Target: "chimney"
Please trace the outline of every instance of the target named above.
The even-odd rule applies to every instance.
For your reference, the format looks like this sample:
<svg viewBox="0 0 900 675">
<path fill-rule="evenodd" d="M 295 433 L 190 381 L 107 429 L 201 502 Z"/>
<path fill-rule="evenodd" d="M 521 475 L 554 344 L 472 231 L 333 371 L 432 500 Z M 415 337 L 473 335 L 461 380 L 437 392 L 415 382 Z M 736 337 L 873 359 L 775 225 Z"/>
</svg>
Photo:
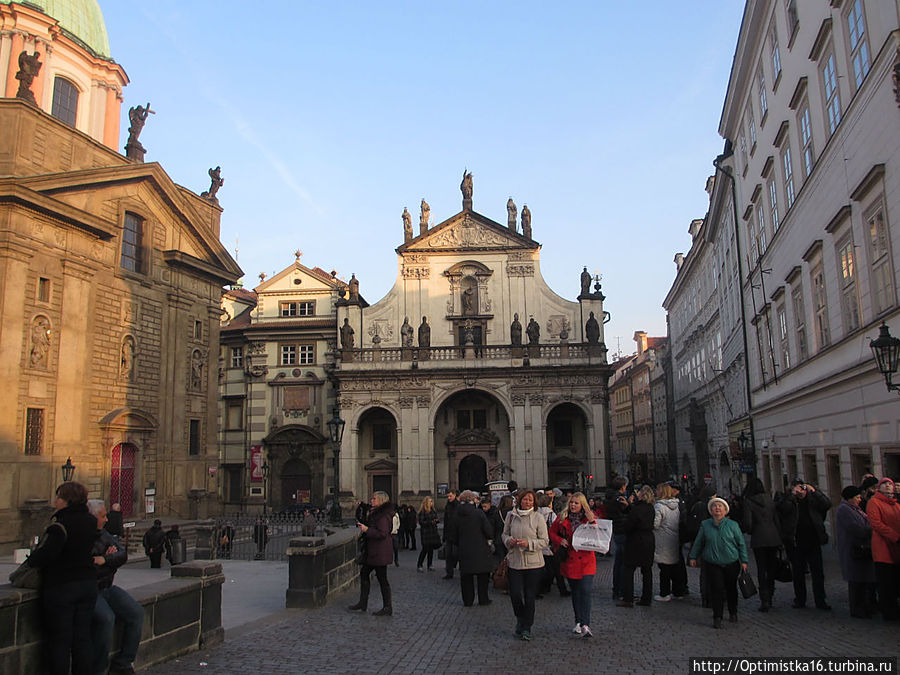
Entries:
<svg viewBox="0 0 900 675">
<path fill-rule="evenodd" d="M 644 353 L 647 349 L 647 333 L 644 331 L 635 331 L 633 338 L 637 346 L 637 355 L 639 356 Z"/>
</svg>

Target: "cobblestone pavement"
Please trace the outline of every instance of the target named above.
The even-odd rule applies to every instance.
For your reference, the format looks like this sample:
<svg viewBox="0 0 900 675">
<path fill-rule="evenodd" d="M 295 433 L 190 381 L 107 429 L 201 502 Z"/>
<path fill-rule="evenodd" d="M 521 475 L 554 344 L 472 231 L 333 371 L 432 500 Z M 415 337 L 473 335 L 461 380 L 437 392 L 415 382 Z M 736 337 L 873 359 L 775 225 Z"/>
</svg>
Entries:
<svg viewBox="0 0 900 675">
<path fill-rule="evenodd" d="M 437 561 L 434 573 L 416 574 L 414 552 L 401 552 L 401 567 L 387 570 L 394 594 L 394 616 L 385 618 L 348 612 L 346 606 L 356 601 L 359 593 L 350 590 L 326 608 L 314 610 L 284 610 L 227 632 L 224 645 L 191 654 L 145 671 L 154 675 L 196 673 L 359 673 L 451 673 L 477 670 L 483 673 L 506 673 L 550 669 L 555 673 L 570 667 L 581 671 L 615 667 L 617 675 L 688 671 L 689 656 L 896 656 L 900 650 L 900 625 L 850 618 L 846 606 L 846 590 L 833 554 L 826 555 L 826 583 L 833 611 L 791 609 L 791 584 L 778 584 L 773 611 L 764 614 L 757 611 L 758 599 L 740 600 L 738 622 L 715 632 L 711 627 L 711 611 L 700 607 L 697 570 L 690 570 L 692 595 L 687 599 L 631 609 L 617 608 L 611 599 L 611 558 L 600 558 L 593 592 L 592 639 L 579 638 L 570 632 L 574 622 L 570 601 L 554 592 L 538 602 L 532 642 L 526 644 L 513 637 L 515 622 L 508 597 L 491 589 L 493 605 L 462 607 L 458 579 L 442 581 L 444 563 Z M 380 594 L 374 578 L 369 612 L 381 608 Z"/>
</svg>

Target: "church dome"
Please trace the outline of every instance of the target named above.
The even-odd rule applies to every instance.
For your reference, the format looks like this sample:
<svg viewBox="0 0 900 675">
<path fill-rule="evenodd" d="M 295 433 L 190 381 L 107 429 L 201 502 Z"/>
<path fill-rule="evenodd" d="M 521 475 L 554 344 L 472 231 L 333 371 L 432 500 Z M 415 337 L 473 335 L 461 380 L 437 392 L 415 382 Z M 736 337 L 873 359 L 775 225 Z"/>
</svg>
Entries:
<svg viewBox="0 0 900 675">
<path fill-rule="evenodd" d="M 27 0 L 27 4 L 39 9 L 45 14 L 57 20 L 64 30 L 98 56 L 109 59 L 110 55 L 109 42 L 104 19 L 97 0 Z M 0 4 L 10 4 L 16 0 L 0 0 Z"/>
</svg>

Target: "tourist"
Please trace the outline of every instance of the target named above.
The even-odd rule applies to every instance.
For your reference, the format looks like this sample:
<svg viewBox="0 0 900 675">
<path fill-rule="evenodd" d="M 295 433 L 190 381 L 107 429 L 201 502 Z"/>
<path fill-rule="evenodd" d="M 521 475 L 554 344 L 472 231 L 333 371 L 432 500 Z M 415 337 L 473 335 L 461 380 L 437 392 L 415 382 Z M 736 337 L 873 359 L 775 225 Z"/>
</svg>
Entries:
<svg viewBox="0 0 900 675">
<path fill-rule="evenodd" d="M 877 583 L 879 607 L 884 621 L 895 621 L 900 619 L 898 608 L 898 591 L 900 591 L 900 504 L 896 502 L 895 485 L 891 478 L 883 478 L 879 481 L 877 491 L 868 503 L 866 511 L 873 531 L 872 538 L 872 555 Z"/>
<path fill-rule="evenodd" d="M 848 585 L 848 602 L 851 618 L 869 618 L 875 610 L 875 572 L 872 556 L 872 529 L 868 516 L 860 507 L 862 495 L 858 487 L 851 485 L 842 490 L 842 500 L 836 510 L 837 549 L 841 567 L 842 576 Z"/>
<path fill-rule="evenodd" d="M 506 557 L 507 551 L 502 542 L 502 533 L 504 525 L 504 521 L 500 516 L 498 509 L 493 505 L 490 497 L 482 497 L 480 504 L 481 508 L 487 518 L 492 530 L 491 543 L 494 556 L 498 563 Z"/>
<path fill-rule="evenodd" d="M 572 594 L 566 587 L 565 578 L 561 575 L 559 564 L 549 543 L 542 551 L 544 559 L 544 572 L 538 592 L 538 600 L 550 592 L 555 580 L 561 597 L 567 597 Z M 553 508 L 554 493 L 550 489 L 536 495 L 537 501 L 537 510 L 545 519 L 547 526 L 548 532 L 558 517 Z"/>
<path fill-rule="evenodd" d="M 533 490 L 523 489 L 516 496 L 517 507 L 511 510 L 507 516 L 502 536 L 503 541 L 508 550 L 509 582 L 509 593 L 516 620 L 515 635 L 525 641 L 530 641 L 535 609 L 535 600 L 544 565 L 541 551 L 548 543 L 549 539 L 545 520 L 535 509 L 535 494 Z"/>
<path fill-rule="evenodd" d="M 775 575 L 780 559 L 781 539 L 776 518 L 775 503 L 765 489 L 763 482 L 758 477 L 749 479 L 743 494 L 743 509 L 742 520 L 743 530 L 751 535 L 750 543 L 756 562 L 760 601 L 759 611 L 768 612 L 771 607 L 775 589 Z"/>
<path fill-rule="evenodd" d="M 445 574 L 442 579 L 452 579 L 457 562 L 457 552 L 454 545 L 447 538 L 448 529 L 452 527 L 456 512 L 459 505 L 456 492 L 452 490 L 447 493 L 447 501 L 444 511 L 444 518 L 443 539 L 445 559 Z"/>
<path fill-rule="evenodd" d="M 401 520 L 399 514 L 395 511 L 392 516 L 391 535 L 394 565 L 399 567 L 399 555 L 400 537 L 399 533 L 401 525 Z"/>
<path fill-rule="evenodd" d="M 394 509 L 388 494 L 382 491 L 375 491 L 370 500 L 371 508 L 368 512 L 368 525 L 358 522 L 357 526 L 366 539 L 365 555 L 360 571 L 360 596 L 359 601 L 347 609 L 354 611 L 367 609 L 370 590 L 371 573 L 374 571 L 380 587 L 383 604 L 381 609 L 372 613 L 376 616 L 392 616 L 392 600 L 391 589 L 387 576 L 387 567 L 393 559 L 393 549 L 391 533 Z"/>
<path fill-rule="evenodd" d="M 792 487 L 775 506 L 780 522 L 781 535 L 791 561 L 795 597 L 793 603 L 793 607 L 799 609 L 805 608 L 807 597 L 805 573 L 808 568 L 811 577 L 815 606 L 821 610 L 831 610 L 826 600 L 822 554 L 821 548 L 828 540 L 824 525 L 824 520 L 827 512 L 831 507 L 830 499 L 813 486 L 796 478 L 792 483 Z"/>
<path fill-rule="evenodd" d="M 568 499 L 567 507 L 552 525 L 549 534 L 559 565 L 561 574 L 568 580 L 571 590 L 572 604 L 576 623 L 573 632 L 584 637 L 591 637 L 591 596 L 594 576 L 596 572 L 596 557 L 593 551 L 576 551 L 571 544 L 576 530 L 583 524 L 597 522 L 584 495 L 580 492 L 576 492 Z"/>
<path fill-rule="evenodd" d="M 150 568 L 160 568 L 162 556 L 166 549 L 166 534 L 163 530 L 161 520 L 155 519 L 152 526 L 144 535 L 142 541 L 145 554 L 150 558 Z"/>
<path fill-rule="evenodd" d="M 427 557 L 427 571 L 433 571 L 433 555 L 435 550 L 441 546 L 441 538 L 438 528 L 439 518 L 434 506 L 433 500 L 429 495 L 423 499 L 418 516 L 421 550 L 418 557 L 417 566 L 417 572 L 423 572 L 423 563 Z"/>
<path fill-rule="evenodd" d="M 98 592 L 96 571 L 92 557 L 92 551 L 97 529 L 97 521 L 89 512 L 87 506 L 87 489 L 80 483 L 69 481 L 57 487 L 54 505 L 56 510 L 46 531 L 44 543 L 34 550 L 28 558 L 29 567 L 42 569 L 41 592 L 41 604 L 46 642 L 44 651 L 47 670 L 52 675 L 67 675 L 70 671 L 75 675 L 87 675 L 92 673 L 93 649 L 90 627 Z"/>
<path fill-rule="evenodd" d="M 653 598 L 664 603 L 670 601 L 674 595 L 678 597 L 685 595 L 686 590 L 685 585 L 686 575 L 681 574 L 684 563 L 680 548 L 679 535 L 680 513 L 678 501 L 670 484 L 658 484 L 656 491 L 657 500 L 654 505 L 654 558 L 659 570 L 659 594 Z"/>
<path fill-rule="evenodd" d="M 626 537 L 624 528 L 626 517 L 633 499 L 626 496 L 628 481 L 624 477 L 616 476 L 612 481 L 610 489 L 607 493 L 604 503 L 605 510 L 607 518 L 612 522 L 612 545 L 614 552 L 612 588 L 613 600 L 623 600 L 622 583 L 624 560 L 624 553 Z"/>
<path fill-rule="evenodd" d="M 144 617 L 144 609 L 128 592 L 113 584 L 116 572 L 127 560 L 127 551 L 105 527 L 107 514 L 103 500 L 93 499 L 88 501 L 88 510 L 96 518 L 97 530 L 92 552 L 97 574 L 98 594 L 94 608 L 91 629 L 94 641 L 93 673 L 106 673 L 108 668 L 111 675 L 135 673 L 133 665 L 139 647 Z M 121 649 L 110 662 L 109 656 L 113 642 L 114 630 L 117 618 L 122 626 Z"/>
<path fill-rule="evenodd" d="M 747 571 L 748 557 L 744 536 L 738 524 L 727 517 L 729 507 L 726 501 L 716 496 L 708 502 L 707 508 L 712 518 L 703 521 L 699 532 L 690 552 L 690 565 L 696 567 L 700 558 L 706 562 L 710 604 L 713 610 L 713 627 L 721 630 L 722 626 L 724 605 L 727 599 L 730 622 L 737 622 L 737 580 L 741 570 Z"/>
<path fill-rule="evenodd" d="M 645 484 L 638 492 L 627 514 L 624 524 L 625 537 L 622 584 L 622 599 L 616 603 L 618 607 L 633 608 L 634 588 L 634 574 L 637 568 L 641 570 L 642 578 L 642 594 L 637 604 L 643 606 L 650 606 L 652 598 L 652 567 L 655 550 L 655 540 L 653 530 L 655 514 L 653 489 Z"/>
<path fill-rule="evenodd" d="M 475 597 L 475 584 L 477 580 L 478 605 L 487 605 L 491 603 L 487 593 L 491 574 L 496 567 L 496 562 L 491 551 L 490 542 L 494 534 L 494 529 L 485 513 L 477 507 L 478 497 L 473 491 L 465 490 L 458 497 L 459 504 L 447 532 L 447 541 L 457 548 L 460 573 L 460 586 L 463 605 L 469 607 L 473 605 Z"/>
</svg>

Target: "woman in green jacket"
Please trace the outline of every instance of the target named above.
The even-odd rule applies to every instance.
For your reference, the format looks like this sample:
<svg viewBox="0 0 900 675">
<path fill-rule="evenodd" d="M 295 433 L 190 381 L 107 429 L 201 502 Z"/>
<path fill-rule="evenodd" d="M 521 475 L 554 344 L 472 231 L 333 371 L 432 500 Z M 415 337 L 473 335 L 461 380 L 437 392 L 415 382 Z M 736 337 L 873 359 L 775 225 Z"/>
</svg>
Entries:
<svg viewBox="0 0 900 675">
<path fill-rule="evenodd" d="M 737 622 L 737 581 L 740 571 L 748 569 L 748 553 L 743 534 L 738 524 L 727 517 L 729 507 L 726 501 L 715 496 L 708 503 L 708 510 L 712 517 L 703 521 L 690 553 L 690 566 L 697 567 L 699 557 L 707 563 L 707 578 L 709 583 L 711 604 L 713 609 L 713 628 L 722 629 L 724 602 L 727 598 L 730 622 Z"/>
</svg>

